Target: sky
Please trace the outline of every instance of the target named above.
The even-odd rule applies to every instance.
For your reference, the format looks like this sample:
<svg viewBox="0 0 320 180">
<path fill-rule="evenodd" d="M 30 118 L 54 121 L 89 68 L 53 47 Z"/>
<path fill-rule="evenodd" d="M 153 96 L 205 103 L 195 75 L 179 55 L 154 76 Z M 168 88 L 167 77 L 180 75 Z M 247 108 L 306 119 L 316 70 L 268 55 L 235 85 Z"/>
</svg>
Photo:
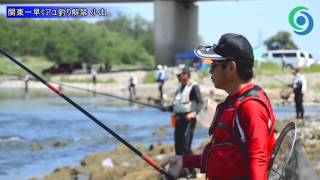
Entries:
<svg viewBox="0 0 320 180">
<path fill-rule="evenodd" d="M 315 58 L 315 59 L 320 60 L 320 0 L 306 0 L 302 2 L 297 0 L 242 0 L 231 1 L 210 1 L 196 2 L 196 4 L 199 8 L 198 25 L 199 34 L 205 42 L 207 44 L 217 43 L 221 35 L 225 33 L 236 33 L 241 34 L 248 38 L 248 39 L 254 47 L 263 47 L 263 41 L 271 36 L 275 35 L 279 31 L 287 31 L 292 34 L 292 38 L 298 47 L 302 50 L 311 52 Z M 289 23 L 289 14 L 291 10 L 298 6 L 304 6 L 308 8 L 308 12 L 314 20 L 314 26 L 311 32 L 305 35 L 298 35 L 293 32 L 293 29 Z M 118 11 L 133 17 L 138 14 L 147 20 L 153 22 L 154 20 L 154 10 L 153 3 L 108 3 L 104 4 L 89 4 L 92 5 L 115 6 Z M 0 7 L 0 13 L 5 13 L 5 9 L 6 5 L 1 4 Z M 86 21 L 93 22 L 97 21 L 99 19 L 85 19 Z"/>
</svg>

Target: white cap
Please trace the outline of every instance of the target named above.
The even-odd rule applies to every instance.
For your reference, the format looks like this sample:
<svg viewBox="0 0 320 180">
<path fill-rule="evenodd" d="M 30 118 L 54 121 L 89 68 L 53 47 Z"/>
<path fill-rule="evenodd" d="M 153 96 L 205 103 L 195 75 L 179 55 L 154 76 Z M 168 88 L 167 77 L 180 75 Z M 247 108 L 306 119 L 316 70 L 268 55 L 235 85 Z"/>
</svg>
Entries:
<svg viewBox="0 0 320 180">
<path fill-rule="evenodd" d="M 184 64 L 180 64 L 174 69 L 174 73 L 177 75 L 181 74 L 182 73 L 190 73 L 190 69 Z"/>
</svg>

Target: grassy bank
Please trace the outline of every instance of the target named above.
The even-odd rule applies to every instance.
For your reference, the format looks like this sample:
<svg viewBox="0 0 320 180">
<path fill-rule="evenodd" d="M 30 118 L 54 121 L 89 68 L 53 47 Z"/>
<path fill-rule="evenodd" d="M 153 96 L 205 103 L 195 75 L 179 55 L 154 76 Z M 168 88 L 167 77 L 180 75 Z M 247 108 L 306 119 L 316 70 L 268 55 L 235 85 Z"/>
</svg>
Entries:
<svg viewBox="0 0 320 180">
<path fill-rule="evenodd" d="M 275 64 L 274 64 L 267 62 L 259 62 L 261 63 L 255 62 L 254 71 L 256 76 L 257 75 L 274 75 L 287 74 L 291 74 L 292 72 L 293 71 L 289 68 L 287 68 L 281 69 L 281 67 Z M 320 73 L 320 65 L 313 65 L 307 68 L 301 68 L 301 73 L 306 73 L 304 74 L 311 73 Z"/>
<path fill-rule="evenodd" d="M 62 78 L 61 80 L 62 82 L 71 83 L 92 83 L 92 79 L 91 78 L 83 79 L 66 79 Z M 115 79 L 111 78 L 110 79 L 100 80 L 102 79 L 97 79 L 96 83 L 97 82 L 98 83 L 102 83 L 106 84 L 115 83 L 116 81 Z"/>
<path fill-rule="evenodd" d="M 291 72 L 292 71 L 288 68 L 283 69 L 275 64 L 264 62 L 259 62 L 261 63 L 255 62 L 254 70 L 255 74 L 255 76 L 266 75 L 273 75 L 286 74 L 290 74 Z"/>
</svg>

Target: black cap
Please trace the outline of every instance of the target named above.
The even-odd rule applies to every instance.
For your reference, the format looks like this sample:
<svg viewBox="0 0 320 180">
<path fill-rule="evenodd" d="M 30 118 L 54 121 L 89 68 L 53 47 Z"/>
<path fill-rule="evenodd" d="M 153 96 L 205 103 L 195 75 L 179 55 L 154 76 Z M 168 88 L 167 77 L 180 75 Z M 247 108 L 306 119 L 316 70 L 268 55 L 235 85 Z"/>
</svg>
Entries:
<svg viewBox="0 0 320 180">
<path fill-rule="evenodd" d="M 199 57 L 206 60 L 202 63 L 207 64 L 211 64 L 215 62 L 213 61 L 220 61 L 233 60 L 242 64 L 248 65 L 248 66 L 252 67 L 254 62 L 254 58 L 253 51 L 252 47 L 248 40 L 243 36 L 238 34 L 229 33 L 222 35 L 217 45 L 209 46 L 201 46 L 196 49 L 195 50 L 195 54 Z"/>
</svg>

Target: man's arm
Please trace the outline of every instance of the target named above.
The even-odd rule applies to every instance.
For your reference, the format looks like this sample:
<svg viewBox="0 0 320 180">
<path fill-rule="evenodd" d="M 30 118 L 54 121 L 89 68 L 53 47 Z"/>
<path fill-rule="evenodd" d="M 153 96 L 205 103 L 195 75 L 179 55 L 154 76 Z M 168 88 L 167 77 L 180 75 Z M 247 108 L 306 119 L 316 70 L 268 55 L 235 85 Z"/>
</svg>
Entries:
<svg viewBox="0 0 320 180">
<path fill-rule="evenodd" d="M 268 148 L 268 122 L 269 118 L 268 113 L 265 107 L 258 101 L 251 100 L 244 103 L 240 108 L 238 112 L 238 116 L 240 121 L 240 124 L 244 131 L 246 142 L 245 142 L 247 147 L 249 163 L 250 173 L 250 180 L 267 180 L 267 171 L 269 159 Z"/>
<path fill-rule="evenodd" d="M 201 155 L 184 155 L 183 157 L 182 155 L 183 161 L 183 167 L 186 168 L 200 168 L 201 166 Z"/>
</svg>

